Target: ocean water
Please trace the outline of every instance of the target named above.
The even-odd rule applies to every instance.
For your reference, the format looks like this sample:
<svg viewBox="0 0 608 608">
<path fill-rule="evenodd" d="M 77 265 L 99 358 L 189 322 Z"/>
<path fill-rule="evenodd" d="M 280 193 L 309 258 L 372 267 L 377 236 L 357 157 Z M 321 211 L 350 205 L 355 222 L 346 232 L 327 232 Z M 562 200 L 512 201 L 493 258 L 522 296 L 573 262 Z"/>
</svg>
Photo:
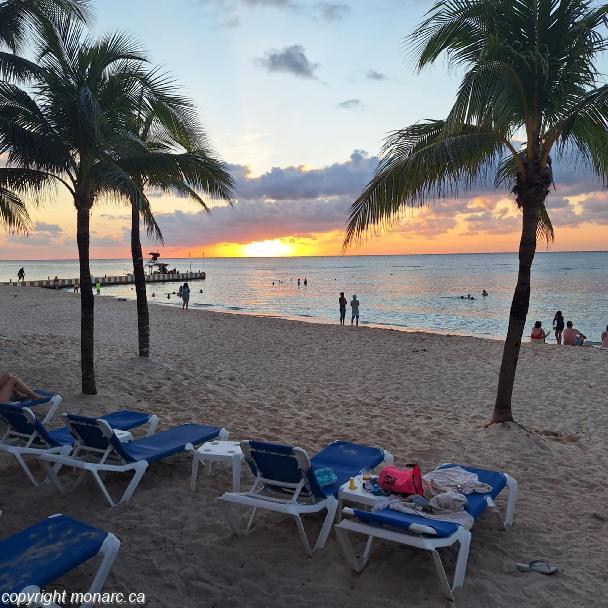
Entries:
<svg viewBox="0 0 608 608">
<path fill-rule="evenodd" d="M 509 308 L 517 276 L 517 254 L 496 254 L 315 257 L 285 258 L 232 258 L 163 260 L 180 271 L 205 270 L 208 279 L 191 283 L 191 308 L 274 316 L 329 323 L 337 323 L 339 291 L 344 291 L 348 301 L 355 293 L 360 301 L 360 324 L 495 338 L 505 337 Z M 591 340 L 599 341 L 601 332 L 608 323 L 608 252 L 540 253 L 535 258 L 532 280 L 532 294 L 527 333 L 537 319 L 548 329 L 557 309 Z M 72 278 L 79 276 L 77 261 L 0 261 L 0 281 L 15 280 L 18 269 L 24 265 L 27 279 Z M 174 294 L 180 286 L 176 283 L 147 285 L 150 300 L 165 305 L 178 306 L 182 303 Z M 130 260 L 92 260 L 92 274 L 105 275 L 127 274 L 130 270 Z M 102 295 L 131 298 L 136 297 L 131 285 L 102 288 Z M 459 299 L 466 294 L 474 296 L 475 300 Z M 486 289 L 490 296 L 481 298 L 481 289 Z M 307 287 L 297 284 L 298 279 L 308 281 Z"/>
</svg>

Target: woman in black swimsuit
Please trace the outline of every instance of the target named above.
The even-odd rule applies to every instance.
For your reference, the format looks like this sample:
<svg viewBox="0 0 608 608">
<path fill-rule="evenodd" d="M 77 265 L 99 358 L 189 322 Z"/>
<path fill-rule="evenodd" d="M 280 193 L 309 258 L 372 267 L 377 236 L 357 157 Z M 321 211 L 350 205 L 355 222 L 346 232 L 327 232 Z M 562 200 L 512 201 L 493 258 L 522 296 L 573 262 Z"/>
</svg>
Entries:
<svg viewBox="0 0 608 608">
<path fill-rule="evenodd" d="M 564 318 L 561 311 L 557 311 L 553 320 L 553 325 L 555 332 L 555 336 L 558 344 L 561 344 L 562 337 L 562 333 L 564 329 Z"/>
</svg>

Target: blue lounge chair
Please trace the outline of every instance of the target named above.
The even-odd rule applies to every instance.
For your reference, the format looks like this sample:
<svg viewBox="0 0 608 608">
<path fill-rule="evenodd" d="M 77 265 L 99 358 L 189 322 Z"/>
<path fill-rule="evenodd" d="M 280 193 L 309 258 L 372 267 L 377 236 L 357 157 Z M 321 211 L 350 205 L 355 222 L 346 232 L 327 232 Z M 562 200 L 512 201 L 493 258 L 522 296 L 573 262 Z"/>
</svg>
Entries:
<svg viewBox="0 0 608 608">
<path fill-rule="evenodd" d="M 61 514 L 57 514 L 11 536 L 0 541 L 0 607 L 7 608 L 17 603 L 9 599 L 11 594 L 25 594 L 34 600 L 44 587 L 99 554 L 103 557 L 86 595 L 100 592 L 118 553 L 120 542 L 114 535 L 93 527 Z M 94 605 L 84 597 L 80 608 L 88 608 Z M 19 605 L 30 605 L 25 600 Z M 9 600 L 4 602 L 3 597 Z"/>
<path fill-rule="evenodd" d="M 338 540 L 349 566 L 358 573 L 366 566 L 369 559 L 374 539 L 379 538 L 430 551 L 444 595 L 450 600 L 454 600 L 454 592 L 463 586 L 471 537 L 471 533 L 461 525 L 454 522 L 435 520 L 418 515 L 405 513 L 386 508 L 375 512 L 344 508 L 343 513 L 348 517 L 335 526 Z M 506 487 L 508 491 L 507 509 L 503 523 L 506 530 L 512 526 L 517 494 L 517 481 L 505 473 L 463 466 L 465 470 L 476 474 L 481 482 L 489 485 L 492 489 L 489 493 L 467 495 L 467 512 L 477 520 L 488 508 L 494 509 L 500 514 L 494 500 Z M 459 544 L 458 554 L 452 586 L 449 584 L 447 576 L 437 549 L 451 546 Z M 361 556 L 357 558 L 349 533 L 353 532 L 367 536 L 367 543 Z M 461 465 L 445 464 L 437 468 L 447 468 Z"/>
<path fill-rule="evenodd" d="M 62 397 L 56 393 L 40 389 L 34 389 L 33 391 L 42 397 L 39 399 L 33 399 L 29 397 L 8 403 L 10 405 L 17 405 L 23 407 L 41 409 L 44 407 L 48 406 L 48 409 L 42 423 L 46 424 L 52 421 L 62 401 Z"/>
<path fill-rule="evenodd" d="M 63 492 L 64 488 L 58 476 L 59 470 L 62 466 L 74 467 L 91 474 L 103 494 L 111 506 L 128 501 L 132 496 L 149 464 L 186 451 L 194 452 L 194 447 L 214 439 L 228 439 L 228 433 L 224 428 L 194 424 L 184 424 L 141 439 L 123 442 L 104 418 L 94 418 L 68 414 L 64 414 L 71 434 L 77 438 L 77 448 L 69 455 L 53 453 L 44 454 L 40 458 L 40 462 L 58 491 Z M 134 473 L 131 481 L 118 501 L 113 500 L 100 475 L 105 472 Z"/>
<path fill-rule="evenodd" d="M 0 417 L 7 424 L 7 430 L 0 440 L 0 452 L 11 454 L 16 460 L 32 483 L 37 486 L 45 480 L 38 481 L 23 457 L 28 455 L 38 457 L 42 454 L 68 454 L 74 449 L 76 441 L 67 427 L 50 430 L 38 418 L 30 408 L 19 405 L 9 404 L 0 404 Z M 121 410 L 102 417 L 111 427 L 120 431 L 127 431 L 148 424 L 147 434 L 153 434 L 159 421 L 156 415 L 126 410 Z"/>
<path fill-rule="evenodd" d="M 325 546 L 338 506 L 337 496 L 340 486 L 366 469 L 372 469 L 384 462 L 392 462 L 392 455 L 382 449 L 364 446 L 344 441 L 334 441 L 310 460 L 304 449 L 285 445 L 255 441 L 241 441 L 241 450 L 255 477 L 255 481 L 249 491 L 225 493 L 219 500 L 226 518 L 234 534 L 241 534 L 238 520 L 232 508 L 234 504 L 248 507 L 253 509 L 246 531 L 250 531 L 257 509 L 263 509 L 285 514 L 294 518 L 301 540 L 308 555 Z M 301 519 L 302 514 L 318 513 L 325 509 L 327 514 L 317 541 L 312 550 Z M 332 469 L 336 479 L 328 485 L 321 486 L 314 472 L 323 469 Z"/>
</svg>

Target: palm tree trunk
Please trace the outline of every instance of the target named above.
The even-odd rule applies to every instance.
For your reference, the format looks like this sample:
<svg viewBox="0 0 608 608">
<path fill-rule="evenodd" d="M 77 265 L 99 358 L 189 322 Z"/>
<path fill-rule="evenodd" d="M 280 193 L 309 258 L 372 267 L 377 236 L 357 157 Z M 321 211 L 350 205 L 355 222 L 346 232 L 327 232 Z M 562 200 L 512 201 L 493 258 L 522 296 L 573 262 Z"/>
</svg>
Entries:
<svg viewBox="0 0 608 608">
<path fill-rule="evenodd" d="M 89 395 L 97 394 L 94 365 L 94 300 L 90 270 L 89 248 L 90 244 L 90 206 L 89 201 L 76 199 L 77 214 L 77 241 L 79 253 L 80 273 L 81 321 L 81 359 L 82 393 Z"/>
<path fill-rule="evenodd" d="M 529 308 L 531 268 L 536 250 L 539 215 L 539 208 L 537 202 L 523 206 L 523 221 L 519 252 L 519 273 L 510 311 L 509 324 L 503 352 L 493 416 L 491 422 L 499 423 L 513 420 L 511 405 L 513 388 L 523 333 Z"/>
<path fill-rule="evenodd" d="M 131 248 L 134 272 L 136 295 L 137 299 L 138 333 L 139 356 L 144 357 L 149 357 L 150 328 L 149 323 L 149 313 L 148 308 L 143 257 L 140 236 L 139 213 L 138 203 L 133 197 L 131 200 L 132 218 L 131 233 Z"/>
</svg>

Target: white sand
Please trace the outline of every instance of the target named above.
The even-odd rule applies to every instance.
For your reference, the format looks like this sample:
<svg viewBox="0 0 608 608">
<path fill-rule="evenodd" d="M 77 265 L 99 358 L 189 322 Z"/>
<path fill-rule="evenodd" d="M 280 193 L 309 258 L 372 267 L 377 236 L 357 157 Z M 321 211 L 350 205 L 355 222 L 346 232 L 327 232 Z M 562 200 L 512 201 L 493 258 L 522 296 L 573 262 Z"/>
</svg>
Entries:
<svg viewBox="0 0 608 608">
<path fill-rule="evenodd" d="M 0 371 L 10 369 L 36 386 L 51 388 L 64 395 L 63 412 L 104 413 L 121 407 L 157 412 L 162 428 L 189 421 L 226 426 L 232 437 L 287 441 L 314 451 L 339 438 L 380 445 L 396 454 L 397 464 L 418 461 L 424 471 L 446 460 L 504 470 L 519 480 L 520 493 L 513 531 L 505 533 L 491 512 L 475 524 L 465 585 L 456 604 L 467 607 L 606 606 L 608 470 L 606 376 L 608 351 L 550 346 L 524 346 L 514 395 L 515 415 L 528 428 L 559 433 L 558 438 L 530 434 L 512 425 L 481 428 L 491 414 L 502 344 L 480 339 L 316 324 L 151 306 L 152 360 L 139 360 L 136 355 L 136 304 L 103 297 L 96 299 L 97 374 L 99 395 L 86 398 L 79 393 L 79 297 L 32 288 L 0 287 Z M 56 512 L 62 512 L 117 533 L 123 545 L 105 590 L 146 592 L 149 606 L 445 606 L 428 555 L 378 542 L 367 570 L 356 576 L 346 566 L 332 533 L 327 548 L 310 559 L 303 554 L 293 522 L 267 514 L 248 537 L 232 538 L 214 499 L 230 487 L 230 471 L 220 466 L 209 477 L 203 470 L 195 494 L 189 492 L 190 457 L 183 455 L 150 467 L 131 502 L 111 510 L 89 481 L 67 495 L 31 487 L 14 463 L 0 459 L 0 537 Z M 545 557 L 560 567 L 554 577 L 517 573 L 516 560 Z M 69 588 L 82 586 L 82 576 L 68 575 L 62 582 Z M 451 568 L 454 554 L 444 553 Z"/>
</svg>

